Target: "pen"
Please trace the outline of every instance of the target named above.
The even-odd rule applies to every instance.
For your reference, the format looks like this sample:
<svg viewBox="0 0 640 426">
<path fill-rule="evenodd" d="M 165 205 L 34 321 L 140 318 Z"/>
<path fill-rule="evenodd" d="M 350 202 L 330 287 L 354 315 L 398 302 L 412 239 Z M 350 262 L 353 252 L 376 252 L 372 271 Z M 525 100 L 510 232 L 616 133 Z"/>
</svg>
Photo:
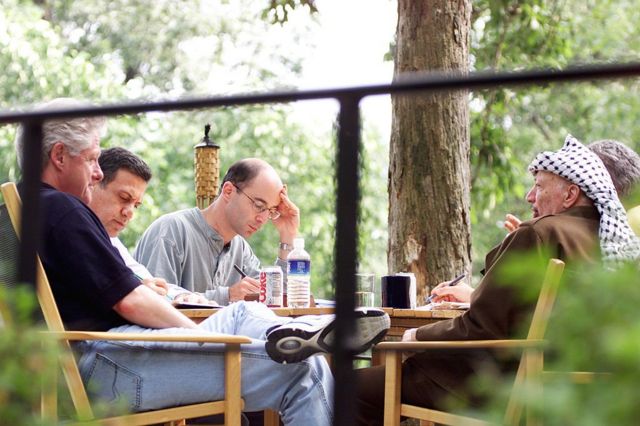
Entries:
<svg viewBox="0 0 640 426">
<path fill-rule="evenodd" d="M 240 274 L 242 278 L 245 278 L 247 276 L 237 264 L 234 264 L 233 266 L 236 271 Z"/>
<path fill-rule="evenodd" d="M 464 272 L 449 282 L 448 286 L 454 286 L 458 284 L 466 275 Z M 432 301 L 433 295 L 430 295 L 426 300 L 427 304 L 431 303 Z"/>
</svg>

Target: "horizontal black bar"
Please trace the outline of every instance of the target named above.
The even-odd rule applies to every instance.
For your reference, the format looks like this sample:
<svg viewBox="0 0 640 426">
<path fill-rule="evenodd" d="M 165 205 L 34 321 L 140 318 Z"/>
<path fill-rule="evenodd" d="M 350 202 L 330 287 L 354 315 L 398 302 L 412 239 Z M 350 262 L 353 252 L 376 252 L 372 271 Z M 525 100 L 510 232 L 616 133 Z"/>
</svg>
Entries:
<svg viewBox="0 0 640 426">
<path fill-rule="evenodd" d="M 0 124 L 14 123 L 26 120 L 41 120 L 47 118 L 55 118 L 81 116 L 132 114 L 158 111 L 188 110 L 201 108 L 264 103 L 279 103 L 327 98 L 342 98 L 353 97 L 359 99 L 370 95 L 392 94 L 419 91 L 477 89 L 510 86 L 518 86 L 576 81 L 627 78 L 636 76 L 640 77 L 640 63 L 627 63 L 623 64 L 593 65 L 566 68 L 562 70 L 543 69 L 511 72 L 478 72 L 474 73 L 448 72 L 409 75 L 398 78 L 395 83 L 354 87 L 297 91 L 286 91 L 198 98 L 143 102 L 139 101 L 129 103 L 45 111 L 10 112 L 0 113 Z"/>
</svg>

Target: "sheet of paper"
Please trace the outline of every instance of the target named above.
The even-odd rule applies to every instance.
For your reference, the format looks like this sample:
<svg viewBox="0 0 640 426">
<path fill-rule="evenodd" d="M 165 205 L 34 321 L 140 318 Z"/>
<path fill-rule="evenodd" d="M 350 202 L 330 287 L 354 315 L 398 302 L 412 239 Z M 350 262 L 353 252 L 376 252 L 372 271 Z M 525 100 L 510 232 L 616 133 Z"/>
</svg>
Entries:
<svg viewBox="0 0 640 426">
<path fill-rule="evenodd" d="M 470 305 L 469 303 L 457 302 L 448 302 L 440 302 L 432 303 L 416 308 L 419 310 L 464 310 L 469 309 Z"/>
<path fill-rule="evenodd" d="M 218 305 L 199 303 L 179 303 L 174 306 L 178 309 L 218 309 L 222 307 Z"/>
</svg>

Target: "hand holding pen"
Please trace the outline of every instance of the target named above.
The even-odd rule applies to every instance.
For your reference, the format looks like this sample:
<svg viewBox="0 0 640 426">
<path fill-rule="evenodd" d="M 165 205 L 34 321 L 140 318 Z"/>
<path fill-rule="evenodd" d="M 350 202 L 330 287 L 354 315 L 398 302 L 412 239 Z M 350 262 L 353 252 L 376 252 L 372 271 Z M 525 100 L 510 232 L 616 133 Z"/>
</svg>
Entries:
<svg viewBox="0 0 640 426">
<path fill-rule="evenodd" d="M 437 286 L 434 290 L 444 287 L 450 287 L 455 286 L 467 275 L 463 273 L 453 279 L 447 283 L 443 283 Z M 432 294 L 426 298 L 426 302 L 427 304 L 432 303 L 433 299 L 436 295 Z"/>
<path fill-rule="evenodd" d="M 240 276 L 240 280 L 235 284 L 229 287 L 229 301 L 234 302 L 240 300 L 256 300 L 259 290 L 259 282 L 255 279 L 247 275 L 238 265 L 234 264 L 233 266 L 235 270 Z"/>
</svg>

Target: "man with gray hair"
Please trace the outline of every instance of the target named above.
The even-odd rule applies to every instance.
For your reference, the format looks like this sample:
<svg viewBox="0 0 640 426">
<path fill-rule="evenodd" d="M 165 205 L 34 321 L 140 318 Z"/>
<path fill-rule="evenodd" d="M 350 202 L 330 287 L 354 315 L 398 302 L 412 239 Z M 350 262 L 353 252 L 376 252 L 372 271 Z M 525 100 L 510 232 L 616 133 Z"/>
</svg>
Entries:
<svg viewBox="0 0 640 426">
<path fill-rule="evenodd" d="M 100 154 L 99 139 L 105 128 L 106 119 L 103 117 L 69 119 L 62 125 L 54 121 L 48 121 L 43 124 L 43 132 L 41 165 L 43 181 L 52 180 L 62 190 L 71 191 L 86 204 L 91 200 L 92 188 L 101 180 L 103 176 L 97 161 Z M 16 270 L 8 264 L 14 262 L 12 250 L 3 248 L 0 261 L 0 276 L 4 282 L 14 284 L 17 280 Z M 0 225 L 5 230 L 0 237 L 0 244 L 4 247 L 13 247 L 17 241 L 14 237 L 11 224 L 6 213 L 6 207 L 1 205 L 0 216 L 3 220 Z M 35 110 L 80 108 L 88 104 L 70 98 L 60 98 L 38 106 Z M 24 128 L 20 126 L 17 132 L 15 141 L 18 166 L 22 169 L 23 165 Z M 65 175 L 56 175 L 55 170 L 65 170 Z M 58 142 L 67 141 L 63 144 Z"/>
<path fill-rule="evenodd" d="M 278 317 L 263 304 L 241 302 L 223 309 L 197 325 L 139 280 L 127 266 L 112 245 L 104 226 L 87 205 L 92 201 L 93 189 L 104 176 L 98 161 L 100 154 L 100 132 L 104 126 L 103 118 L 50 119 L 43 125 L 45 145 L 40 192 L 42 214 L 40 256 L 66 329 L 120 332 L 136 332 L 190 335 L 204 333 L 245 335 L 252 338 L 252 343 L 241 347 L 242 357 L 251 361 L 243 363 L 241 392 L 247 411 L 259 411 L 269 408 L 280 412 L 285 424 L 330 425 L 333 417 L 333 378 L 325 358 L 312 353 L 330 350 L 333 337 L 332 316 L 309 316 L 293 319 Z M 128 342 L 82 341 L 73 345 L 80 372 L 93 398 L 111 401 L 115 398 L 127 402 L 129 411 L 146 411 L 183 404 L 219 400 L 224 394 L 224 355 L 220 345 L 165 342 Z M 365 350 L 382 337 L 389 326 L 389 317 L 380 310 L 369 310 L 358 316 L 358 327 L 365 332 L 355 337 L 353 344 Z M 295 340 L 296 350 L 285 343 L 289 337 Z M 47 108 L 61 107 L 61 102 L 51 102 Z M 123 370 L 132 380 L 122 379 Z M 269 354 L 265 342 L 271 345 Z"/>
<path fill-rule="evenodd" d="M 613 183 L 620 199 L 624 204 L 627 198 L 632 195 L 638 184 L 640 184 L 640 155 L 620 141 L 606 139 L 593 142 L 586 146 L 600 158 L 610 175 Z"/>
<path fill-rule="evenodd" d="M 622 143 L 614 140 L 601 140 L 589 144 L 588 147 L 598 155 L 609 172 L 620 199 L 627 212 L 627 216 L 630 226 L 636 235 L 640 235 L 640 155 Z"/>
<path fill-rule="evenodd" d="M 102 117 L 90 117 L 86 118 L 77 118 L 64 121 L 60 120 L 48 120 L 43 125 L 42 154 L 41 162 L 42 170 L 42 180 L 46 182 L 52 180 L 60 191 L 72 193 L 86 203 L 90 201 L 93 186 L 103 178 L 102 172 L 98 164 L 98 158 L 100 154 L 100 138 L 106 127 L 106 119 Z M 80 108 L 88 105 L 83 102 L 69 98 L 59 98 L 36 107 L 36 110 Z M 16 138 L 16 148 L 18 164 L 22 169 L 23 159 L 23 130 L 22 125 L 18 130 Z"/>
<path fill-rule="evenodd" d="M 461 316 L 405 331 L 403 341 L 436 341 L 509 339 L 521 336 L 522 326 L 530 320 L 535 301 L 523 299 L 520 288 L 510 284 L 503 268 L 517 255 L 532 254 L 543 266 L 550 256 L 564 260 L 570 269 L 580 263 L 597 263 L 601 257 L 610 267 L 625 261 L 637 261 L 640 255 L 640 242 L 628 227 L 625 214 L 610 177 L 601 160 L 591 151 L 569 134 L 563 148 L 555 152 L 542 152 L 530 163 L 529 170 L 534 176 L 535 183 L 527 195 L 527 201 L 531 204 L 534 218 L 521 224 L 486 256 L 484 274 L 476 290 L 465 284 L 450 286 L 443 283 L 431 291 L 435 301 L 444 300 L 470 303 L 470 308 Z M 486 371 L 487 367 L 495 367 L 493 371 L 512 372 L 514 366 L 490 353 L 435 351 L 413 354 L 403 362 L 401 398 L 403 403 L 442 410 L 454 400 L 460 406 L 470 407 L 482 402 L 482 396 L 474 392 L 470 379 Z M 382 425 L 384 401 L 384 366 L 358 369 L 358 405 L 359 425 Z"/>
</svg>

